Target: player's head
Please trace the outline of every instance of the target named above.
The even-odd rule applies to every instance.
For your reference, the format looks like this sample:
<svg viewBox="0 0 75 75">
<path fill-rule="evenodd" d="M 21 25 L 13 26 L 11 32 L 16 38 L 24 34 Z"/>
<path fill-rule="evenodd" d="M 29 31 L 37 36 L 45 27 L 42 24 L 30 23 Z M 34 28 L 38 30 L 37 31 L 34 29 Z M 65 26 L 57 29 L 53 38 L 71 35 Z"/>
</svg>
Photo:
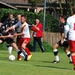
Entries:
<svg viewBox="0 0 75 75">
<path fill-rule="evenodd" d="M 65 21 L 65 16 L 61 15 L 60 14 L 59 21 L 60 23 L 64 23 Z"/>
<path fill-rule="evenodd" d="M 72 13 L 75 14 L 75 7 L 72 8 Z"/>
<path fill-rule="evenodd" d="M 21 14 L 18 14 L 17 17 L 18 20 L 21 21 Z"/>
<path fill-rule="evenodd" d="M 24 15 L 21 16 L 21 21 L 22 23 L 26 22 L 26 16 Z"/>
<path fill-rule="evenodd" d="M 40 21 L 37 17 L 35 21 L 36 23 L 37 25 Z"/>
<path fill-rule="evenodd" d="M 12 20 L 13 18 L 13 14 L 11 12 L 9 15 L 9 19 Z"/>
</svg>

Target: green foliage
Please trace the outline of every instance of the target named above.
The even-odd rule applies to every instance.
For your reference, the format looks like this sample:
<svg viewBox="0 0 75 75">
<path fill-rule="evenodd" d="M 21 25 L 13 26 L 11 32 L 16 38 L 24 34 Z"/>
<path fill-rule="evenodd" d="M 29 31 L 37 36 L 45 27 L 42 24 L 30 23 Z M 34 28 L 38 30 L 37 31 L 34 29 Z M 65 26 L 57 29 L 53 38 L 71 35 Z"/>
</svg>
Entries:
<svg viewBox="0 0 75 75">
<path fill-rule="evenodd" d="M 27 21 L 29 24 L 33 24 L 36 18 L 39 18 L 42 24 L 43 22 L 43 12 L 39 13 L 28 12 L 23 10 L 16 10 L 10 9 L 0 8 L 0 19 L 3 17 L 7 16 L 11 13 L 13 13 L 15 18 L 16 18 L 17 14 L 22 14 L 27 16 Z M 58 28 L 58 20 L 53 17 L 52 15 L 48 14 L 46 14 L 46 21 L 45 30 L 48 31 L 57 32 Z M 3 18 L 3 20 L 4 20 L 4 19 Z"/>
<path fill-rule="evenodd" d="M 6 50 L 7 49 L 6 44 L 7 43 L 2 43 L 4 44 L 0 44 L 0 50 Z"/>
</svg>

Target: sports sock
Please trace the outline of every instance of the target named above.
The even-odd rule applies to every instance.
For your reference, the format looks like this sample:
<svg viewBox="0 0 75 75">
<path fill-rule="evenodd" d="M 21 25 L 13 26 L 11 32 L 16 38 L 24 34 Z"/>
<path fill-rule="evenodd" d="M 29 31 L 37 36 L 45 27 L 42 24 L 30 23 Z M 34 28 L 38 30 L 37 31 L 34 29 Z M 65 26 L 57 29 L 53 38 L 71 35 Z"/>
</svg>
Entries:
<svg viewBox="0 0 75 75">
<path fill-rule="evenodd" d="M 22 49 L 22 52 L 26 55 L 28 55 L 24 49 Z"/>
<path fill-rule="evenodd" d="M 72 55 L 72 61 L 75 69 L 75 54 L 73 57 Z"/>
<path fill-rule="evenodd" d="M 71 54 L 70 52 L 67 52 L 67 56 L 69 57 L 70 61 L 72 61 Z"/>
<path fill-rule="evenodd" d="M 59 58 L 57 49 L 56 49 L 54 50 L 53 50 L 56 62 L 57 61 L 59 61 Z"/>
<path fill-rule="evenodd" d="M 28 48 L 26 47 L 24 50 L 26 51 L 27 55 L 31 55 L 31 54 Z"/>
<path fill-rule="evenodd" d="M 10 55 L 12 51 L 12 47 L 10 46 L 6 48 L 8 48 L 8 52 Z"/>
</svg>

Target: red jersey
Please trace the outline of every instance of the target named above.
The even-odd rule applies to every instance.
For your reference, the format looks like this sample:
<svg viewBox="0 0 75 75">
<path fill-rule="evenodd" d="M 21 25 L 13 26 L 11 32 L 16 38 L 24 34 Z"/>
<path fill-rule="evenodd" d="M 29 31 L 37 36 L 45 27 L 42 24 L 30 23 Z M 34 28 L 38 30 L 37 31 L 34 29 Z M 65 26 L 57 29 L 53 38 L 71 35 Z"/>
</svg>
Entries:
<svg viewBox="0 0 75 75">
<path fill-rule="evenodd" d="M 38 31 L 35 27 L 31 26 L 33 27 L 31 28 L 33 32 L 33 37 L 42 37 L 43 33 L 43 28 L 41 23 L 39 23 L 35 26 L 39 29 Z"/>
</svg>

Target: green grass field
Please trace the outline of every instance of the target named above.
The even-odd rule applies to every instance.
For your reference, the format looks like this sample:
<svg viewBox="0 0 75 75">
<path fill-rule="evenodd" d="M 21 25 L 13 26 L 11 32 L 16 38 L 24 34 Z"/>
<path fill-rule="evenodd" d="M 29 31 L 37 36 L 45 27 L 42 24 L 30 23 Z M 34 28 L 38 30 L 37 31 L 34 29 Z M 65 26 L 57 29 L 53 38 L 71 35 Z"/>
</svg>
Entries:
<svg viewBox="0 0 75 75">
<path fill-rule="evenodd" d="M 75 71 L 72 70 L 73 66 L 72 64 L 69 64 L 69 60 L 64 52 L 60 52 L 59 54 L 60 58 L 60 63 L 55 64 L 53 63 L 52 62 L 54 58 L 53 54 L 51 51 L 50 53 L 48 52 L 43 53 L 39 52 L 32 53 L 33 55 L 32 59 L 29 61 L 22 61 L 24 60 L 19 61 L 15 60 L 16 61 L 10 61 L 8 60 L 8 56 L 9 56 L 6 50 L 0 50 L 0 75 L 75 75 Z M 17 56 L 15 51 L 13 51 L 13 53 L 16 57 Z"/>
</svg>

